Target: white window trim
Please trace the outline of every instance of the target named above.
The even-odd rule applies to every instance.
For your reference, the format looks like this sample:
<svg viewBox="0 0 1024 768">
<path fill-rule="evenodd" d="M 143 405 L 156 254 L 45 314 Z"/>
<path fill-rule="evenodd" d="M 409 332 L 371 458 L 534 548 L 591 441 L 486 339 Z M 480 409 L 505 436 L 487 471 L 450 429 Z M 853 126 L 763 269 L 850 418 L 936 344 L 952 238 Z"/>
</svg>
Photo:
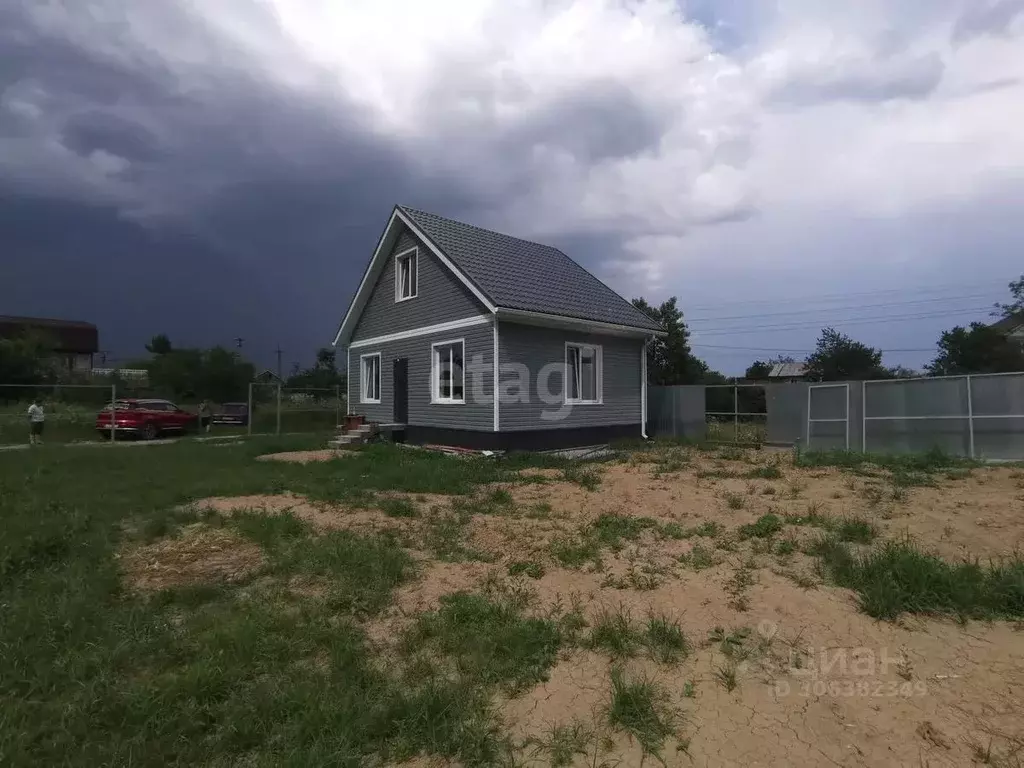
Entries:
<svg viewBox="0 0 1024 768">
<path fill-rule="evenodd" d="M 431 404 L 465 404 L 466 383 L 465 379 L 466 355 L 465 338 L 455 339 L 431 343 Z M 460 344 L 462 348 L 462 386 L 463 396 L 459 399 L 440 397 L 439 374 L 439 358 L 436 351 L 436 347 Z"/>
<path fill-rule="evenodd" d="M 395 302 L 399 303 L 416 298 L 418 295 L 419 270 L 418 265 L 418 247 L 414 247 L 395 255 L 394 259 L 395 263 Z M 415 268 L 415 290 L 410 296 L 401 297 L 401 273 L 400 264 L 402 260 L 410 259 L 414 260 Z"/>
<path fill-rule="evenodd" d="M 381 400 L 382 380 L 383 376 L 382 371 L 381 352 L 360 355 L 360 403 L 365 404 L 380 404 Z M 368 358 L 377 358 L 377 391 L 378 397 L 374 399 L 366 398 L 366 375 L 363 361 Z"/>
<path fill-rule="evenodd" d="M 564 356 L 563 399 L 564 403 L 574 405 L 603 405 L 603 349 L 601 345 L 572 342 L 566 342 Z M 596 361 L 596 400 L 573 399 L 569 397 L 569 364 L 568 360 L 570 348 L 594 350 Z"/>
</svg>

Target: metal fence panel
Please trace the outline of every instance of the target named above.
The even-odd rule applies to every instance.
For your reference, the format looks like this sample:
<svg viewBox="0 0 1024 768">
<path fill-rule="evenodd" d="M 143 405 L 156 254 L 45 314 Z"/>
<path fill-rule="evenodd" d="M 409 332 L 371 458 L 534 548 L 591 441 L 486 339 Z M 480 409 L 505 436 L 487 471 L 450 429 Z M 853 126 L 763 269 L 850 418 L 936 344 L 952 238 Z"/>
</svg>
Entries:
<svg viewBox="0 0 1024 768">
<path fill-rule="evenodd" d="M 966 377 L 942 378 L 869 381 L 865 393 L 865 416 L 869 418 L 902 418 L 956 416 L 966 416 L 968 412 L 968 383 Z"/>
<path fill-rule="evenodd" d="M 705 387 L 699 385 L 689 386 L 651 386 L 648 391 L 648 411 L 649 433 L 657 436 L 704 440 L 707 430 L 705 415 L 706 403 Z"/>
<path fill-rule="evenodd" d="M 971 376 L 971 383 L 974 454 L 979 458 L 1006 460 L 1024 460 L 1024 373 Z"/>
<path fill-rule="evenodd" d="M 770 384 L 766 386 L 767 414 L 767 442 L 775 444 L 795 444 L 805 439 L 807 412 L 807 399 L 808 384 L 802 382 Z"/>
<path fill-rule="evenodd" d="M 806 440 L 807 447 L 812 450 L 848 450 L 850 446 L 850 389 L 847 383 L 839 384 L 813 384 L 808 387 L 807 425 Z"/>
</svg>

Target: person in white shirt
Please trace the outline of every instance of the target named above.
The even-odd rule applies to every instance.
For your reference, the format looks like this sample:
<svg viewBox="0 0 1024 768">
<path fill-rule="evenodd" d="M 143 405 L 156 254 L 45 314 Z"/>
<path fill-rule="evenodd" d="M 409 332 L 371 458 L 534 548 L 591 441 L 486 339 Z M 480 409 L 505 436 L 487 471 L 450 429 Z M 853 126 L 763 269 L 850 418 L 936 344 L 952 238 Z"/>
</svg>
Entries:
<svg viewBox="0 0 1024 768">
<path fill-rule="evenodd" d="M 30 445 L 42 444 L 42 437 L 45 420 L 45 413 L 37 397 L 28 408 L 28 416 L 30 424 Z"/>
</svg>

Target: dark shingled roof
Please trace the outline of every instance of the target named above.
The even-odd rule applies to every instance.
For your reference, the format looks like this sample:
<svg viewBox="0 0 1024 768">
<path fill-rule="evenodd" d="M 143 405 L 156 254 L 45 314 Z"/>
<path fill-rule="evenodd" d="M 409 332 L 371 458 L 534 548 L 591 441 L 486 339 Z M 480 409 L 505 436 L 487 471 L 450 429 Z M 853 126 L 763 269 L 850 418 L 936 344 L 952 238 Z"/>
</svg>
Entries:
<svg viewBox="0 0 1024 768">
<path fill-rule="evenodd" d="M 92 354 L 98 352 L 98 330 L 94 324 L 86 322 L 34 317 L 0 316 L 0 338 L 16 338 L 31 334 L 37 334 L 52 342 L 54 351 L 67 353 Z"/>
<path fill-rule="evenodd" d="M 991 324 L 991 327 L 1004 332 L 1010 332 L 1023 325 L 1024 325 L 1024 312 L 1005 317 L 996 322 Z"/>
<path fill-rule="evenodd" d="M 658 324 L 558 249 L 469 225 L 400 205 L 401 210 L 464 274 L 497 307 L 530 311 L 653 330 L 662 330 Z"/>
</svg>

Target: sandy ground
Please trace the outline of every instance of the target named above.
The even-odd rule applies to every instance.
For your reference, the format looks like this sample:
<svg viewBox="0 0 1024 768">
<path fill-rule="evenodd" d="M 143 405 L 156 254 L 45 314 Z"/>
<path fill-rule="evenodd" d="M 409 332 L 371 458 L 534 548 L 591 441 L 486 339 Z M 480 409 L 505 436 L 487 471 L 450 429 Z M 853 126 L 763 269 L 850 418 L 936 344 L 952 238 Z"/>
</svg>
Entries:
<svg viewBox="0 0 1024 768">
<path fill-rule="evenodd" d="M 736 529 L 766 513 L 864 517 L 874 522 L 884 540 L 909 536 L 947 558 L 994 558 L 1024 549 L 1024 473 L 1014 468 L 987 468 L 936 479 L 941 485 L 893 491 L 888 475 L 863 476 L 837 470 L 796 470 L 785 455 L 749 454 L 750 461 L 779 464 L 781 479 L 747 479 L 755 464 L 691 452 L 673 473 L 641 458 L 603 467 L 601 487 L 592 492 L 560 479 L 559 472 L 540 472 L 546 483 L 505 485 L 516 501 L 501 513 L 474 514 L 464 530 L 466 544 L 489 562 L 436 563 L 420 548 L 432 515 L 449 501 L 442 497 L 405 496 L 420 512 L 417 518 L 391 518 L 376 509 L 351 509 L 312 503 L 295 495 L 203 500 L 195 504 L 227 514 L 243 509 L 276 514 L 286 509 L 322 530 L 345 527 L 402 532 L 421 565 L 419 579 L 399 589 L 392 607 L 366 627 L 372 641 L 385 648 L 418 613 L 435 608 L 443 595 L 499 582 L 530 594 L 532 610 L 548 616 L 576 603 L 591 622 L 602 610 L 623 611 L 640 625 L 653 613 L 680 622 L 691 648 L 684 660 L 664 665 L 643 655 L 614 662 L 604 654 L 578 649 L 566 651 L 546 682 L 513 699 L 495 699 L 508 730 L 523 746 L 521 757 L 528 765 L 549 765 L 550 755 L 541 746 L 554 727 L 575 722 L 588 734 L 588 749 L 572 765 L 645 765 L 641 747 L 607 723 L 611 667 L 655 680 L 675 718 L 677 734 L 660 755 L 668 766 L 959 766 L 975 764 L 991 746 L 989 764 L 1017 766 L 1024 754 L 1024 626 L 1007 622 L 972 622 L 963 626 L 946 619 L 907 617 L 897 622 L 879 622 L 858 611 L 852 593 L 821 583 L 811 558 L 797 553 L 781 557 L 738 539 Z M 198 525 L 174 539 L 125 554 L 126 569 L 142 589 L 181 580 L 240 579 L 260 566 L 259 550 L 224 531 L 205 531 Z M 571 540 L 604 513 L 651 518 L 688 529 L 713 520 L 725 529 L 718 537 L 674 539 L 651 531 L 579 568 L 564 568 L 552 554 L 552 542 Z M 536 562 L 545 569 L 542 578 L 508 577 L 508 565 L 521 559 Z M 699 545 L 713 552 L 714 565 L 698 571 L 679 560 Z M 726 655 L 721 636 L 744 631 L 742 659 Z M 799 541 L 818 534 L 813 528 L 788 526 L 779 536 Z M 724 671 L 735 671 L 736 688 L 727 691 Z M 747 586 L 737 587 L 737 574 L 747 571 Z M 195 554 L 208 547 L 208 562 Z"/>
<path fill-rule="evenodd" d="M 262 461 L 275 461 L 306 464 L 305 463 L 328 461 L 347 457 L 355 455 L 350 451 L 326 449 L 318 450 L 294 451 L 261 455 L 256 459 Z"/>
</svg>

